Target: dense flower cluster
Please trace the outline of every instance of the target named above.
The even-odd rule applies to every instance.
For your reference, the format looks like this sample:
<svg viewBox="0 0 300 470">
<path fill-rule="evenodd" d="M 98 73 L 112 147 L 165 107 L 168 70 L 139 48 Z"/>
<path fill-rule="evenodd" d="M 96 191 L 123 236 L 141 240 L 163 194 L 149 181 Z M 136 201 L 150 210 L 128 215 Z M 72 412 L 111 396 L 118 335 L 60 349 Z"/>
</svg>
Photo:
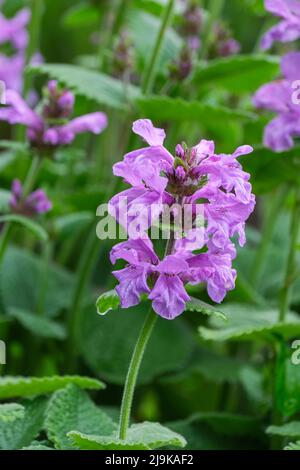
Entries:
<svg viewBox="0 0 300 470">
<path fill-rule="evenodd" d="M 119 283 L 117 290 L 123 307 L 129 307 L 139 303 L 141 294 L 147 293 L 152 301 L 153 309 L 164 318 L 172 319 L 181 314 L 189 297 L 185 289 L 187 283 L 196 284 L 203 282 L 207 283 L 208 294 L 215 302 L 221 302 L 228 291 L 234 288 L 236 272 L 232 267 L 232 261 L 237 254 L 231 238 L 237 233 L 241 247 L 245 242 L 245 222 L 255 207 L 255 200 L 249 180 L 250 175 L 245 173 L 237 160 L 239 156 L 251 153 L 253 149 L 249 146 L 241 146 L 231 155 L 215 153 L 214 142 L 203 140 L 193 148 L 189 148 L 184 144 L 177 145 L 175 158 L 164 146 L 165 133 L 163 129 L 155 128 L 150 120 L 144 119 L 134 122 L 133 131 L 144 139 L 150 146 L 128 153 L 122 161 L 114 165 L 114 174 L 121 177 L 132 187 L 113 197 L 110 203 L 110 212 L 121 224 L 123 215 L 120 210 L 124 197 L 127 202 L 126 215 L 131 221 L 136 216 L 135 208 L 156 206 L 146 221 L 145 232 L 136 239 L 132 238 L 115 246 L 111 253 L 111 260 L 114 264 L 118 258 L 125 260 L 128 264 L 123 270 L 113 272 Z M 194 210 L 199 202 L 203 205 L 205 222 L 204 235 L 201 243 L 197 246 L 189 241 L 186 233 L 181 239 L 174 239 L 173 243 L 169 242 L 164 259 L 159 260 L 147 235 L 147 230 L 160 216 L 164 204 L 172 205 L 178 202 L 183 208 L 188 203 Z M 200 230 L 198 227 L 190 230 Z"/>
<path fill-rule="evenodd" d="M 0 109 L 0 120 L 4 120 L 11 124 L 24 124 L 27 128 L 27 135 L 32 145 L 38 147 L 55 147 L 70 144 L 79 133 L 90 132 L 97 134 L 101 133 L 107 124 L 107 119 L 105 113 L 97 112 L 81 116 L 74 119 L 70 119 L 73 111 L 75 97 L 70 91 L 60 88 L 56 81 L 52 80 L 48 84 L 46 95 L 46 99 L 42 106 L 41 112 L 31 109 L 19 94 L 13 90 L 7 90 L 6 95 L 6 99 L 7 107 Z M 38 105 L 39 110 L 41 105 Z"/>
<path fill-rule="evenodd" d="M 294 91 L 292 85 L 293 82 L 299 78 L 300 57 L 300 52 L 292 52 L 287 54 L 282 58 L 281 65 L 282 74 L 284 78 L 262 86 L 256 93 L 253 100 L 255 106 L 259 108 L 270 110 L 278 114 L 265 128 L 264 135 L 264 144 L 275 151 L 283 151 L 292 148 L 294 144 L 293 138 L 300 136 L 300 105 L 293 102 L 292 96 Z"/>
<path fill-rule="evenodd" d="M 36 190 L 27 196 L 24 193 L 23 186 L 19 180 L 15 179 L 12 184 L 11 193 L 11 197 L 9 203 L 12 212 L 18 214 L 23 215 L 28 217 L 32 217 L 36 215 L 45 213 L 51 210 L 52 204 L 43 190 L 40 189 Z"/>
<path fill-rule="evenodd" d="M 5 81 L 6 87 L 20 92 L 22 88 L 23 76 L 23 71 L 25 63 L 25 51 L 28 40 L 28 36 L 26 27 L 30 19 L 30 9 L 23 9 L 13 18 L 9 19 L 5 18 L 0 12 L 0 47 L 3 46 L 8 45 L 13 49 L 13 53 L 11 56 L 0 52 L 0 80 Z"/>
<path fill-rule="evenodd" d="M 283 43 L 297 40 L 300 36 L 300 4 L 299 0 L 265 0 L 264 4 L 267 11 L 282 19 L 281 21 L 266 32 L 262 39 L 261 45 L 262 49 L 266 50 L 270 48 L 276 40 Z"/>
</svg>

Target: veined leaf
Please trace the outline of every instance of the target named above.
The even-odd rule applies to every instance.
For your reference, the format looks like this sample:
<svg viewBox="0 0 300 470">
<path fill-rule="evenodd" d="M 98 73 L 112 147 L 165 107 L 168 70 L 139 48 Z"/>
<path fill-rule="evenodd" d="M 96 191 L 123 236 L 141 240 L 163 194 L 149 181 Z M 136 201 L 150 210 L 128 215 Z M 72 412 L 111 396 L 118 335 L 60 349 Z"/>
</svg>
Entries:
<svg viewBox="0 0 300 470">
<path fill-rule="evenodd" d="M 253 113 L 241 110 L 234 110 L 221 106 L 208 104 L 197 101 L 186 101 L 180 98 L 173 98 L 165 96 L 152 96 L 148 97 L 141 97 L 137 98 L 136 103 L 137 107 L 141 114 L 155 121 L 169 121 L 167 120 L 185 122 L 200 122 L 204 125 L 212 125 L 217 122 L 232 121 L 245 121 L 256 119 L 256 117 Z"/>
<path fill-rule="evenodd" d="M 78 348 L 81 352 L 86 362 L 96 375 L 110 382 L 121 385 L 123 384 L 126 376 L 128 364 L 134 347 L 135 339 L 138 335 L 149 309 L 148 303 L 144 302 L 135 307 L 125 310 L 118 308 L 112 315 L 100 316 L 96 314 L 94 305 L 82 310 L 80 322 L 80 337 L 78 341 Z M 138 383 L 149 383 L 156 377 L 185 367 L 191 357 L 195 343 L 189 327 L 180 318 L 175 322 L 167 322 L 159 317 L 155 326 L 155 333 L 150 339 L 143 361 L 139 376 Z M 167 336 L 169 342 L 165 341 Z"/>
<path fill-rule="evenodd" d="M 33 451 L 50 451 L 54 450 L 54 449 L 43 444 L 39 444 L 38 442 L 35 443 L 21 449 L 22 451 L 26 450 Z"/>
<path fill-rule="evenodd" d="M 263 448 L 263 443 L 264 435 L 261 428 L 259 420 L 250 416 L 245 416 L 228 413 L 209 413 L 198 413 L 191 416 L 187 419 L 168 423 L 168 426 L 175 431 L 183 435 L 187 441 L 187 450 L 223 450 L 252 449 Z"/>
<path fill-rule="evenodd" d="M 104 315 L 110 311 L 118 308 L 120 303 L 120 299 L 115 289 L 114 289 L 100 295 L 98 298 L 96 302 L 97 312 L 99 315 Z"/>
<path fill-rule="evenodd" d="M 125 88 L 122 82 L 116 79 L 102 73 L 86 69 L 78 66 L 65 64 L 43 64 L 45 65 L 35 66 L 30 68 L 34 73 L 45 74 L 56 79 L 75 91 L 76 94 L 83 96 L 102 105 L 106 105 L 113 108 L 120 109 L 126 108 L 129 99 L 132 99 L 138 96 L 139 91 L 135 86 L 130 86 Z"/>
<path fill-rule="evenodd" d="M 300 441 L 298 441 L 294 443 L 290 443 L 283 449 L 286 450 L 298 450 L 299 452 L 300 448 Z"/>
<path fill-rule="evenodd" d="M 191 297 L 191 301 L 187 302 L 186 307 L 186 311 L 190 311 L 202 313 L 202 314 L 210 316 L 215 316 L 222 319 L 226 322 L 227 318 L 226 315 L 219 310 L 212 306 L 196 298 Z"/>
<path fill-rule="evenodd" d="M 67 433 L 75 429 L 79 432 L 93 434 L 110 435 L 117 429 L 117 425 L 98 407 L 94 404 L 86 393 L 71 383 L 64 389 L 58 391 L 51 397 L 47 412 L 45 422 L 45 427 L 49 439 L 54 443 L 56 448 L 61 449 L 68 449 L 72 448 L 71 442 L 67 435 Z"/>
<path fill-rule="evenodd" d="M 86 377 L 76 376 L 63 376 L 41 377 L 42 378 L 34 377 L 15 377 L 8 376 L 0 378 L 0 399 L 16 397 L 24 397 L 38 395 L 48 394 L 64 387 L 69 384 L 75 384 L 81 388 L 87 389 L 98 390 L 105 388 L 104 384 L 98 380 Z"/>
<path fill-rule="evenodd" d="M 290 422 L 280 426 L 273 425 L 268 427 L 266 431 L 269 434 L 280 436 L 289 437 L 300 437 L 300 420 L 299 422 L 293 421 L 295 422 Z"/>
<path fill-rule="evenodd" d="M 162 447 L 172 446 L 179 447 L 185 447 L 186 443 L 185 439 L 180 435 L 157 423 L 144 422 L 144 423 L 133 425 L 129 428 L 126 440 L 120 440 L 116 434 L 109 436 L 104 436 L 88 435 L 73 431 L 68 434 L 76 446 L 77 446 L 82 450 L 147 450 L 158 449 Z"/>
<path fill-rule="evenodd" d="M 297 335 L 300 331 L 300 317 L 290 312 L 285 323 L 278 322 L 278 312 L 275 310 L 261 308 L 243 304 L 226 304 L 223 308 L 224 312 L 228 315 L 228 322 L 225 326 L 219 323 L 215 320 L 211 320 L 211 324 L 214 329 L 200 326 L 199 331 L 200 335 L 206 340 L 220 341 L 235 340 L 244 340 L 261 339 L 270 340 L 274 339 L 274 334 L 278 334 L 286 338 Z"/>
<path fill-rule="evenodd" d="M 10 422 L 2 422 L 0 419 L 0 449 L 5 450 L 10 450 L 19 449 L 30 444 L 34 438 L 38 435 L 42 428 L 44 420 L 44 414 L 48 400 L 43 397 L 39 397 L 33 400 L 27 400 L 22 403 L 24 407 L 24 415 Z"/>
<path fill-rule="evenodd" d="M 46 338 L 52 338 L 62 340 L 66 338 L 66 330 L 63 324 L 59 323 L 44 316 L 37 314 L 32 313 L 21 309 L 13 307 L 9 309 L 9 315 L 16 319 L 23 327 L 32 333 L 38 336 Z"/>
<path fill-rule="evenodd" d="M 11 422 L 17 420 L 15 419 L 23 418 L 25 413 L 25 410 L 23 406 L 19 404 L 15 403 L 10 403 L 8 404 L 0 404 L 0 423 L 6 422 Z"/>
<path fill-rule="evenodd" d="M 11 223 L 17 223 L 21 225 L 30 231 L 39 239 L 44 242 L 48 241 L 48 236 L 47 232 L 43 229 L 41 225 L 34 221 L 33 220 L 21 215 L 15 214 L 8 214 L 0 216 L 0 223 L 2 222 L 3 223 L 7 222 Z"/>
<path fill-rule="evenodd" d="M 262 85 L 276 78 L 280 72 L 280 57 L 268 55 L 254 55 L 235 55 L 228 57 L 215 59 L 206 63 L 202 62 L 198 64 L 192 78 L 193 82 L 198 86 L 200 90 L 205 86 L 212 88 L 221 87 L 230 92 L 235 94 L 246 93 L 251 93 L 255 91 Z"/>
</svg>

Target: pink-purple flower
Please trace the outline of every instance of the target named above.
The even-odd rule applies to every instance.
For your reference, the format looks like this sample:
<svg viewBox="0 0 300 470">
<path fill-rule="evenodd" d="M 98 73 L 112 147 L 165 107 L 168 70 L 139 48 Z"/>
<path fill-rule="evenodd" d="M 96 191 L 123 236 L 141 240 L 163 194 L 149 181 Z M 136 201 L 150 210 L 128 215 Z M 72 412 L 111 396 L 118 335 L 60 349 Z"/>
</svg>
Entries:
<svg viewBox="0 0 300 470">
<path fill-rule="evenodd" d="M 300 52 L 292 52 L 283 56 L 281 63 L 281 69 L 284 78 L 264 85 L 257 91 L 253 99 L 254 104 L 257 108 L 266 109 L 276 113 L 278 115 L 265 127 L 264 134 L 264 144 L 275 151 L 282 151 L 287 150 L 293 147 L 294 143 L 293 139 L 300 136 L 300 107 L 298 103 L 293 102 L 293 98 L 294 90 L 292 85 L 294 81 L 299 79 L 300 61 Z"/>
<path fill-rule="evenodd" d="M 12 89 L 20 92 L 22 88 L 23 78 L 23 73 L 25 62 L 25 51 L 28 40 L 28 33 L 26 28 L 29 22 L 31 13 L 30 10 L 25 8 L 18 12 L 15 17 L 9 19 L 5 18 L 0 12 L 0 47 L 8 43 L 14 50 L 13 54 L 10 56 L 0 53 L 0 80 L 4 81 L 7 89 Z"/>
<path fill-rule="evenodd" d="M 107 125 L 107 119 L 105 114 L 101 112 L 95 112 L 71 119 L 75 99 L 73 94 L 68 90 L 60 89 L 56 81 L 51 80 L 48 84 L 46 101 L 43 103 L 41 111 L 31 109 L 21 96 L 15 90 L 7 90 L 6 95 L 6 100 L 7 106 L 0 109 L 0 120 L 4 120 L 11 124 L 22 124 L 27 127 L 27 135 L 29 140 L 32 145 L 39 148 L 46 147 L 54 148 L 58 146 L 65 145 L 72 143 L 78 133 L 91 132 L 95 134 L 101 133 Z"/>
<path fill-rule="evenodd" d="M 174 157 L 164 146 L 165 133 L 163 129 L 155 128 L 150 120 L 142 119 L 133 123 L 133 131 L 144 139 L 150 145 L 125 155 L 124 160 L 114 165 L 114 174 L 121 177 L 132 187 L 111 198 L 110 211 L 129 233 L 129 240 L 116 245 L 111 251 L 111 260 L 114 264 L 119 259 L 125 260 L 127 265 L 124 269 L 113 273 L 119 282 L 117 290 L 122 306 L 126 308 L 139 303 L 142 294 L 147 294 L 156 313 L 171 320 L 182 313 L 189 298 L 185 288 L 187 284 L 207 283 L 208 295 L 216 302 L 222 302 L 228 290 L 234 289 L 236 272 L 232 267 L 232 261 L 237 254 L 231 238 L 237 235 L 241 246 L 245 244 L 245 223 L 255 206 L 255 200 L 249 180 L 251 176 L 244 172 L 237 159 L 242 155 L 249 154 L 253 149 L 248 145 L 240 147 L 231 155 L 215 153 L 214 142 L 203 140 L 190 149 L 184 144 L 178 144 Z M 189 232 L 200 230 L 204 231 L 203 237 L 198 239 L 196 243 L 188 243 L 188 233 L 184 233 L 182 237 L 169 242 L 165 257 L 161 261 L 156 254 L 147 232 L 151 225 L 158 221 L 163 211 L 164 204 L 173 207 L 176 203 L 184 212 L 188 204 L 196 214 L 196 206 L 202 205 L 205 223 L 201 229 L 194 226 Z M 146 209 L 142 225 L 144 230 L 134 238 L 130 230 L 130 224 L 141 216 L 141 207 Z M 121 204 L 125 197 L 126 205 Z"/>
<path fill-rule="evenodd" d="M 23 215 L 29 217 L 33 217 L 37 215 L 49 212 L 52 208 L 52 203 L 48 198 L 46 194 L 42 189 L 38 189 L 33 192 L 27 196 L 24 194 L 24 190 L 21 182 L 17 178 L 12 182 L 11 195 L 9 202 L 10 208 L 12 212 L 18 214 Z"/>
<path fill-rule="evenodd" d="M 280 18 L 281 18 L 281 21 L 264 34 L 261 43 L 261 47 L 265 50 L 270 48 L 276 40 L 284 43 L 296 40 L 300 37 L 300 4 L 299 0 L 265 0 L 264 4 L 267 11 Z"/>
</svg>

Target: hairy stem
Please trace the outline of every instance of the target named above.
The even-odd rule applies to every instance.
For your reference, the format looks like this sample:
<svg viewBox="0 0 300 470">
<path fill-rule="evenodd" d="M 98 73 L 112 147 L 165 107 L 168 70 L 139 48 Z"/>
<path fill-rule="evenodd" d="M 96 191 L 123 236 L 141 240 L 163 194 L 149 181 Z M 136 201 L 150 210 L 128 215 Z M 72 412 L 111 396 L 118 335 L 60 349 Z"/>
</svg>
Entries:
<svg viewBox="0 0 300 470">
<path fill-rule="evenodd" d="M 142 90 L 143 94 L 147 94 L 151 92 L 155 78 L 157 64 L 159 57 L 165 34 L 171 20 L 174 7 L 175 0 L 169 0 L 165 10 L 160 29 L 157 36 L 153 49 L 149 63 L 146 69 L 142 85 Z"/>
<path fill-rule="evenodd" d="M 157 316 L 151 308 L 146 318 L 135 346 L 129 367 L 126 379 L 122 401 L 121 407 L 119 427 L 119 438 L 124 441 L 126 438 L 129 425 L 134 393 L 141 362 L 153 328 L 157 319 Z"/>
</svg>

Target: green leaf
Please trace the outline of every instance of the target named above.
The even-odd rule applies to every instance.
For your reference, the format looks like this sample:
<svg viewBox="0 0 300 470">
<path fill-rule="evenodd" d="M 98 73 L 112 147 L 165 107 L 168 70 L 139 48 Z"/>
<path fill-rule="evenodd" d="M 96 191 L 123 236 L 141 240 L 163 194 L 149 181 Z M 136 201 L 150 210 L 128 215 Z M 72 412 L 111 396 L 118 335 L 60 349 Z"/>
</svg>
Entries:
<svg viewBox="0 0 300 470">
<path fill-rule="evenodd" d="M 283 182 L 300 184 L 300 150 L 299 146 L 295 146 L 292 150 L 277 153 L 268 148 L 256 147 L 254 152 L 250 157 L 242 156 L 240 160 L 243 166 L 243 169 L 251 174 L 251 180 L 253 183 L 253 189 L 256 194 L 262 194 L 269 192 L 273 189 L 278 187 L 284 183 Z"/>
<path fill-rule="evenodd" d="M 300 396 L 299 392 L 300 384 L 300 369 L 299 365 L 294 365 L 292 362 L 292 352 L 283 341 L 277 354 L 276 369 L 275 378 L 276 376 L 276 407 L 278 411 L 285 416 L 291 416 L 300 410 Z"/>
<path fill-rule="evenodd" d="M 300 334 L 300 317 L 290 312 L 285 323 L 278 322 L 278 311 L 244 304 L 227 304 L 222 308 L 228 317 L 228 322 L 225 326 L 214 320 L 211 321 L 211 325 L 218 328 L 199 327 L 199 332 L 202 338 L 206 340 L 218 341 L 237 340 L 252 340 L 254 339 L 269 340 L 273 341 L 275 333 L 287 338 Z"/>
<path fill-rule="evenodd" d="M 293 421 L 295 422 L 290 422 L 280 426 L 273 425 L 268 427 L 266 431 L 269 434 L 280 436 L 289 437 L 300 437 L 300 422 L 299 422 Z"/>
<path fill-rule="evenodd" d="M 186 307 L 186 311 L 198 312 L 209 316 L 215 316 L 227 322 L 227 318 L 225 314 L 224 314 L 213 306 L 210 305 L 196 298 L 191 297 L 191 301 L 187 302 Z"/>
<path fill-rule="evenodd" d="M 136 100 L 136 104 L 138 109 L 141 114 L 146 116 L 154 121 L 169 121 L 167 120 L 183 122 L 200 122 L 204 125 L 213 125 L 217 122 L 222 123 L 225 121 L 236 121 L 251 120 L 256 118 L 254 114 L 243 110 L 233 110 L 222 106 L 203 103 L 199 101 L 187 101 L 180 98 L 173 98 L 165 96 L 152 96 L 148 97 L 141 97 Z"/>
<path fill-rule="evenodd" d="M 7 250 L 0 269 L 0 289 L 2 301 L 6 311 L 15 308 L 31 312 L 35 312 L 40 299 L 40 292 L 37 287 L 41 285 L 41 275 L 45 270 L 45 265 L 40 256 L 34 255 L 25 250 L 10 245 Z M 48 271 L 47 286 L 45 302 L 45 315 L 49 317 L 57 316 L 61 311 L 70 307 L 74 285 L 74 278 L 69 272 L 62 268 L 51 263 L 48 267 Z"/>
<path fill-rule="evenodd" d="M 115 289 L 114 289 L 100 295 L 97 300 L 96 303 L 97 313 L 100 315 L 104 315 L 110 311 L 110 310 L 114 310 L 118 308 L 120 303 L 120 299 Z"/>
<path fill-rule="evenodd" d="M 45 451 L 54 450 L 53 448 L 46 446 L 37 442 L 38 443 L 32 444 L 30 445 L 21 449 L 22 451 L 26 450 L 31 451 Z"/>
<path fill-rule="evenodd" d="M 15 403 L 10 403 L 8 404 L 0 404 L 0 423 L 6 422 L 11 422 L 17 420 L 15 419 L 23 418 L 25 413 L 25 410 L 23 406 L 19 404 Z"/>
<path fill-rule="evenodd" d="M 80 336 L 78 340 L 78 348 L 90 368 L 99 376 L 112 383 L 123 385 L 126 376 L 128 364 L 131 357 L 135 342 L 149 309 L 148 303 L 143 303 L 138 306 L 125 310 L 120 308 L 114 311 L 113 315 L 102 316 L 96 315 L 94 306 L 82 310 L 80 321 Z M 158 317 L 155 327 L 155 334 L 151 337 L 143 360 L 143 364 L 139 376 L 139 383 L 149 383 L 156 377 L 168 372 L 179 370 L 185 367 L 192 354 L 195 343 L 191 331 L 184 321 L 180 318 L 175 322 L 168 322 Z M 170 344 L 177 346 L 170 348 Z"/>
<path fill-rule="evenodd" d="M 77 446 L 82 450 L 147 450 L 158 449 L 162 447 L 173 446 L 182 448 L 187 444 L 183 437 L 158 423 L 143 422 L 145 423 L 132 425 L 128 430 L 127 437 L 125 441 L 118 438 L 116 433 L 110 436 L 104 436 L 88 435 L 73 431 L 68 434 L 68 435 Z"/>
<path fill-rule="evenodd" d="M 110 435 L 117 429 L 117 425 L 98 407 L 94 404 L 86 393 L 74 385 L 68 385 L 65 389 L 57 391 L 53 396 L 50 401 L 47 411 L 45 423 L 45 427 L 48 437 L 54 444 L 57 449 L 68 449 L 73 448 L 67 435 L 70 431 L 75 430 L 79 432 L 93 434 Z"/>
<path fill-rule="evenodd" d="M 96 7 L 84 2 L 71 6 L 62 17 L 62 23 L 64 27 L 69 29 L 89 27 L 95 28 L 99 21 L 99 12 Z"/>
<path fill-rule="evenodd" d="M 290 443 L 283 449 L 286 450 L 298 450 L 299 452 L 300 448 L 300 441 L 298 441 L 294 443 Z"/>
<path fill-rule="evenodd" d="M 175 431 L 183 435 L 187 441 L 187 445 L 186 450 L 245 450 L 263 448 L 263 441 L 264 437 L 259 422 L 256 418 L 228 413 L 198 413 L 184 420 L 168 423 L 168 426 Z"/>
<path fill-rule="evenodd" d="M 34 438 L 38 435 L 42 428 L 44 420 L 44 415 L 47 404 L 47 399 L 40 397 L 34 400 L 28 400 L 23 402 L 25 410 L 24 416 L 18 418 L 11 422 L 4 422 L 0 421 L 0 449 L 5 450 L 10 450 L 19 449 L 30 444 Z"/>
<path fill-rule="evenodd" d="M 88 70 L 75 65 L 59 64 L 45 64 L 43 65 L 31 67 L 32 72 L 41 74 L 45 74 L 56 79 L 70 88 L 77 94 L 85 97 L 90 100 L 94 101 L 101 105 L 106 105 L 112 108 L 119 109 L 126 109 L 129 97 L 134 99 L 139 93 L 138 88 L 131 86 L 125 88 L 121 81 L 99 72 Z"/>
<path fill-rule="evenodd" d="M 61 236 L 65 238 L 68 237 L 74 237 L 74 235 L 80 231 L 85 228 L 93 221 L 95 217 L 93 213 L 87 211 L 78 212 L 69 214 L 62 216 L 56 218 L 55 223 L 55 229 L 59 234 Z"/>
<path fill-rule="evenodd" d="M 152 15 L 139 10 L 130 10 L 127 15 L 126 20 L 127 27 L 131 37 L 139 65 L 139 69 L 143 71 L 145 66 L 149 61 L 161 24 L 161 18 Z M 164 35 L 157 64 L 157 71 L 162 73 L 168 64 L 177 57 L 182 44 L 182 40 L 178 34 L 172 28 L 168 28 Z M 146 31 L 151 31 L 150 35 L 144 33 Z"/>
<path fill-rule="evenodd" d="M 6 214 L 8 215 L 4 215 L 0 216 L 0 223 L 10 222 L 19 224 L 30 231 L 31 232 L 39 239 L 45 243 L 48 239 L 48 235 L 46 231 L 36 222 L 24 216 L 16 214 Z"/>
<path fill-rule="evenodd" d="M 60 323 L 54 321 L 38 314 L 34 314 L 25 310 L 13 307 L 9 309 L 9 315 L 16 319 L 25 329 L 29 331 L 33 334 L 43 338 L 51 338 L 55 339 L 62 340 L 66 338 L 66 330 L 64 325 Z"/>
<path fill-rule="evenodd" d="M 3 214 L 3 212 L 8 212 L 9 208 L 9 203 L 11 196 L 11 191 L 1 189 L 0 192 L 0 210 Z"/>
<path fill-rule="evenodd" d="M 262 85 L 275 79 L 280 73 L 280 57 L 268 55 L 254 55 L 235 55 L 230 57 L 214 59 L 206 63 L 202 62 L 198 64 L 193 75 L 192 80 L 198 86 L 200 91 L 206 86 L 215 90 L 216 87 L 220 87 L 232 93 L 237 94 L 245 93 L 249 94 L 254 92 Z"/>
<path fill-rule="evenodd" d="M 81 388 L 95 390 L 100 390 L 106 387 L 104 384 L 98 380 L 86 377 L 73 375 L 75 376 L 60 376 L 44 377 L 40 378 L 36 377 L 15 377 L 7 376 L 0 378 L 0 399 L 16 397 L 24 397 L 38 395 L 48 394 L 65 387 L 67 384 L 75 384 Z"/>
</svg>

